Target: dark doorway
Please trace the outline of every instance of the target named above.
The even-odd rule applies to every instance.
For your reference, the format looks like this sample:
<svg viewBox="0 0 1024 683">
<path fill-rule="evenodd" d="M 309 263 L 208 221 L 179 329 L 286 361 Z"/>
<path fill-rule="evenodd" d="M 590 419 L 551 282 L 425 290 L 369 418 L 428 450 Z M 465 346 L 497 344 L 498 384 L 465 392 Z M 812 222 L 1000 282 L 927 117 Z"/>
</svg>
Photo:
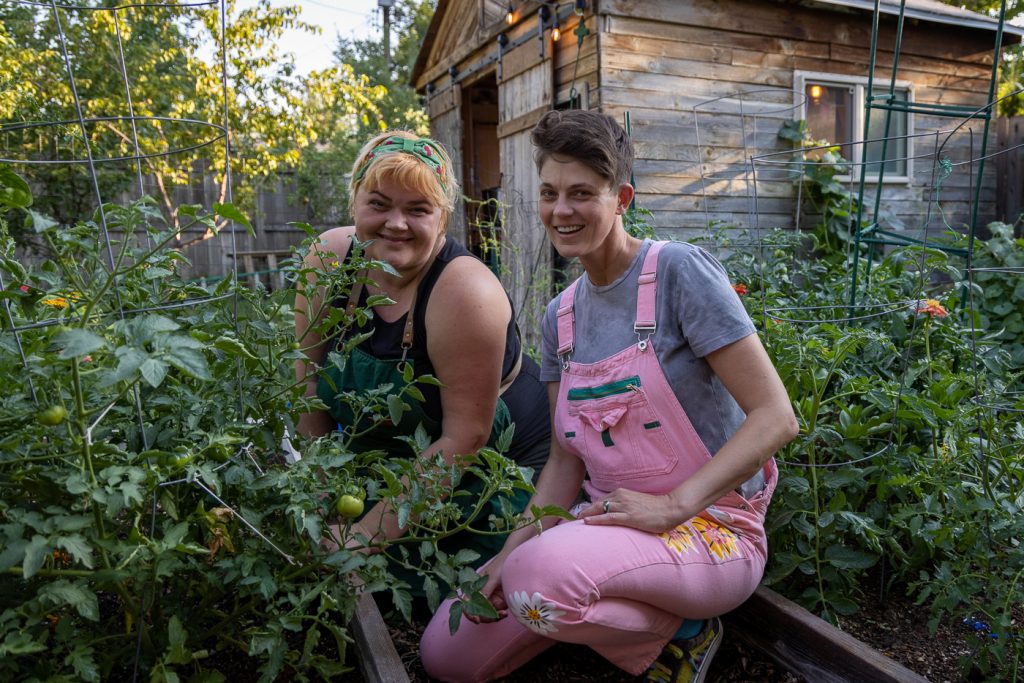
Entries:
<svg viewBox="0 0 1024 683">
<path fill-rule="evenodd" d="M 464 126 L 463 153 L 464 183 L 463 192 L 466 197 L 466 222 L 469 248 L 498 275 L 501 240 L 501 180 L 500 151 L 498 139 L 498 88 L 495 74 L 492 72 L 463 89 L 463 118 Z"/>
</svg>

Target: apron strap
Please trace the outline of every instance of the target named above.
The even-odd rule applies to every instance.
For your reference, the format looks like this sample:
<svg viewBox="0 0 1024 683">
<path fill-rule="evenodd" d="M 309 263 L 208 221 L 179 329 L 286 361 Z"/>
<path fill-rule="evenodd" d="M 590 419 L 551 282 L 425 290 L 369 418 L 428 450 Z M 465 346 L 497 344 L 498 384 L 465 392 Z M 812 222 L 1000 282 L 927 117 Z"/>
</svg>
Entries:
<svg viewBox="0 0 1024 683">
<path fill-rule="evenodd" d="M 402 352 L 401 362 L 406 362 L 408 351 L 412 348 L 414 337 L 414 315 L 417 296 L 418 292 L 418 288 L 414 292 L 406 318 L 401 344 Z M 365 271 L 362 271 L 357 278 L 357 281 L 353 284 L 346 307 L 346 317 L 350 319 L 354 316 L 354 313 L 362 293 L 363 287 L 361 280 L 365 275 Z"/>
<path fill-rule="evenodd" d="M 581 278 L 578 278 L 569 285 L 560 298 L 560 305 L 557 311 L 557 339 L 558 343 L 557 354 L 562 359 L 572 353 L 574 346 L 574 327 L 575 323 L 574 310 L 574 295 Z"/>
<path fill-rule="evenodd" d="M 652 244 L 644 258 L 641 272 L 638 279 L 638 285 L 636 311 L 634 330 L 641 342 L 653 335 L 656 329 L 656 300 L 657 286 L 656 279 L 658 255 L 661 249 L 667 243 L 663 241 L 657 241 Z M 647 333 L 644 338 L 643 333 Z"/>
</svg>

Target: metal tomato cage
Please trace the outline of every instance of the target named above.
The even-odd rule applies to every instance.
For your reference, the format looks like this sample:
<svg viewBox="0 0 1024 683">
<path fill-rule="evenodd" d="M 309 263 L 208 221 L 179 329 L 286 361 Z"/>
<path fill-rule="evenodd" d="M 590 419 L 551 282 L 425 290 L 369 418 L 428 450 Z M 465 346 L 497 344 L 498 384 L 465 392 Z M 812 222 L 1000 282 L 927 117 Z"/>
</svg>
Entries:
<svg viewBox="0 0 1024 683">
<path fill-rule="evenodd" d="M 11 158 L 0 154 L 0 164 L 12 166 L 80 166 L 87 170 L 100 230 L 101 249 L 106 253 L 108 274 L 115 269 L 114 255 L 104 198 L 98 171 L 102 165 L 129 162 L 135 166 L 136 198 L 145 196 L 142 163 L 146 159 L 169 157 L 204 149 L 223 159 L 227 203 L 232 201 L 230 130 L 229 126 L 226 34 L 227 30 L 227 0 L 211 0 L 175 3 L 139 2 L 105 7 L 33 0 L 11 0 L 15 4 L 49 13 L 56 29 L 58 48 L 75 113 L 74 118 L 56 121 L 0 123 L 0 135 L 30 131 L 76 130 L 81 147 L 80 155 L 62 159 Z M 143 10 L 150 13 L 165 10 L 187 11 L 214 10 L 219 15 L 220 79 L 223 102 L 221 121 L 207 121 L 169 116 L 136 115 L 132 92 L 132 79 L 125 56 L 121 15 L 126 10 Z M 76 81 L 76 73 L 62 18 L 69 13 L 96 13 L 107 13 L 112 19 L 111 46 L 116 47 L 126 113 L 116 116 L 86 117 Z M 199 142 L 158 152 L 143 152 L 140 148 L 138 129 L 140 125 L 150 124 L 179 125 L 204 131 L 204 138 Z M 221 498 L 197 472 L 190 472 L 188 476 L 160 482 L 153 494 L 149 523 L 150 537 L 155 533 L 157 514 L 157 490 L 162 487 L 191 485 L 233 512 L 234 516 L 290 563 L 295 562 L 234 506 Z M 100 157 L 92 149 L 90 132 L 94 127 L 113 122 L 129 124 L 132 154 Z M 113 286 L 117 319 L 124 320 L 134 315 L 203 305 L 234 298 L 234 322 L 237 331 L 237 293 L 188 298 L 171 304 L 135 309 L 125 308 L 118 287 Z M 59 324 L 57 318 L 17 327 L 7 298 L 2 301 L 3 312 L 22 363 L 32 400 L 41 408 L 20 335 L 28 330 Z M 132 388 L 135 412 L 144 451 L 150 448 L 138 382 Z M 212 469 L 216 472 L 234 461 L 246 461 L 261 475 L 260 465 L 251 454 L 251 444 L 245 444 L 229 460 Z M 223 232 L 230 236 L 232 254 L 237 252 L 235 223 L 229 219 Z M 142 631 L 139 627 L 132 680 L 138 678 Z M 111 408 L 111 404 L 97 416 L 89 431 L 102 421 Z M 238 279 L 238 259 L 232 259 L 231 278 Z M 239 415 L 245 414 L 241 383 L 239 383 Z M 4 270 L 0 268 L 0 291 L 8 286 Z M 138 624 L 144 624 L 143 599 L 137 619 Z M 154 584 L 143 590 L 157 590 Z"/>
</svg>

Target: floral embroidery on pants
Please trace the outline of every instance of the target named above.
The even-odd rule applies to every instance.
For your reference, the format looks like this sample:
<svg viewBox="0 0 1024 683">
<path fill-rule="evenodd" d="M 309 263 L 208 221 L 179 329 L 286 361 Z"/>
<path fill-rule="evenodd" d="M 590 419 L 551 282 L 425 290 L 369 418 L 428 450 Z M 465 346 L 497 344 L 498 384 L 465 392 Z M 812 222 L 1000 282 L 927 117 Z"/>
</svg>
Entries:
<svg viewBox="0 0 1024 683">
<path fill-rule="evenodd" d="M 508 601 L 514 615 L 520 622 L 531 630 L 541 635 L 559 630 L 553 625 L 552 620 L 565 614 L 565 612 L 557 609 L 555 603 L 547 601 L 536 591 L 531 597 L 524 591 L 508 595 Z"/>
<path fill-rule="evenodd" d="M 696 517 L 691 521 L 694 528 L 702 537 L 707 544 L 711 554 L 722 560 L 738 555 L 737 538 L 736 533 L 722 525 L 700 517 Z"/>
<path fill-rule="evenodd" d="M 667 546 L 679 554 L 693 550 L 695 546 L 693 532 L 688 524 L 683 523 L 673 529 L 663 533 L 659 534 Z"/>
</svg>

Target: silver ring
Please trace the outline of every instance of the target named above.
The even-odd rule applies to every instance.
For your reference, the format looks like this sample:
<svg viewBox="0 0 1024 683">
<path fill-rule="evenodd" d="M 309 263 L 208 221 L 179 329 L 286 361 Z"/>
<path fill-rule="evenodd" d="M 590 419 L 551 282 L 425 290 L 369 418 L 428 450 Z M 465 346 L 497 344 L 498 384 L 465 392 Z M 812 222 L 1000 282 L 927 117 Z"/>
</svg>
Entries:
<svg viewBox="0 0 1024 683">
<path fill-rule="evenodd" d="M 604 500 L 602 504 L 604 513 L 607 514 L 610 512 L 610 506 L 611 504 L 609 500 Z"/>
</svg>

